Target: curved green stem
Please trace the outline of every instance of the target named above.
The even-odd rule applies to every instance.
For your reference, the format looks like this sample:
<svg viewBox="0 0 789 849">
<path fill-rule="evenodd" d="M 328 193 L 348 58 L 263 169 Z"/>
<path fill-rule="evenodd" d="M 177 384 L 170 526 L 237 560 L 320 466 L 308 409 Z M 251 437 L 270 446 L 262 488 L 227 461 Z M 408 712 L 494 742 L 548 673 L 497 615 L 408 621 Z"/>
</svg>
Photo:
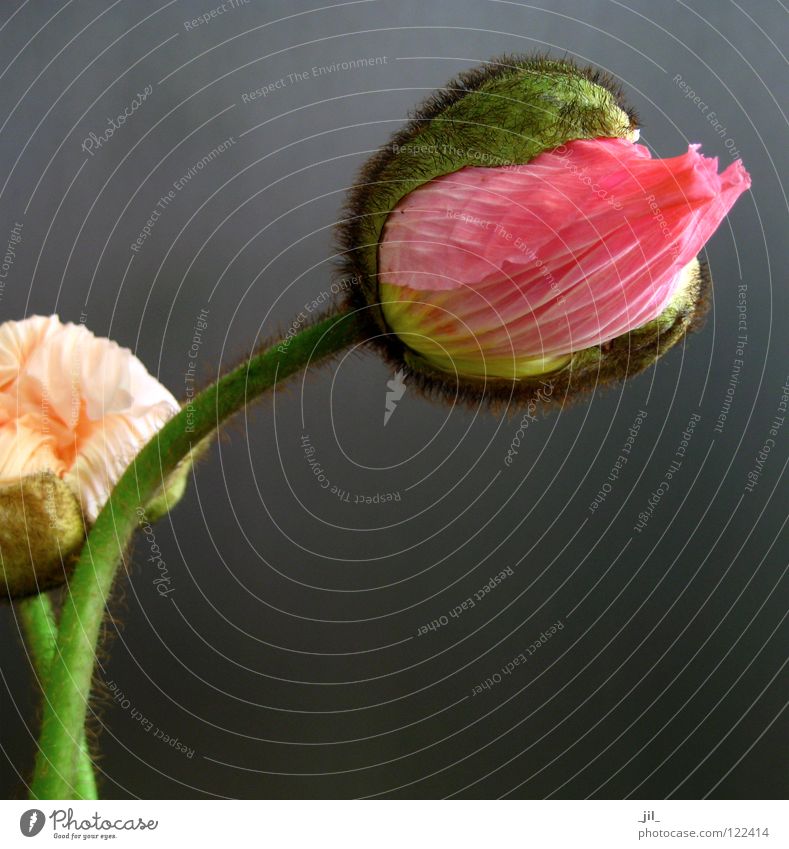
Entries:
<svg viewBox="0 0 789 849">
<path fill-rule="evenodd" d="M 31 790 L 32 799 L 70 799 L 76 792 L 80 742 L 87 709 L 97 643 L 107 599 L 121 558 L 138 524 L 145 519 L 146 505 L 178 463 L 225 420 L 278 381 L 365 338 L 362 325 L 351 311 L 335 314 L 256 355 L 193 398 L 190 404 L 165 424 L 126 469 L 90 531 L 71 580 L 61 616 L 58 643 L 47 681 L 39 746 Z"/>
<path fill-rule="evenodd" d="M 16 606 L 41 690 L 45 692 L 47 679 L 57 645 L 58 626 L 51 600 L 47 594 L 42 593 L 19 601 Z M 84 727 L 81 732 L 80 751 L 75 779 L 76 797 L 80 799 L 98 799 L 98 792 Z"/>
</svg>

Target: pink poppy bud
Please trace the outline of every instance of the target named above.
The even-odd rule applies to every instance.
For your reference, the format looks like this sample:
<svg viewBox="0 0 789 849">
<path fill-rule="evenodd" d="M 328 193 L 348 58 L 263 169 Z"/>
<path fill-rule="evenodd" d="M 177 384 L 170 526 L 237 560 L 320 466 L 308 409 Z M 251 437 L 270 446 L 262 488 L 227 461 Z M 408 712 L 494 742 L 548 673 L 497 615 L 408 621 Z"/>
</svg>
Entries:
<svg viewBox="0 0 789 849">
<path fill-rule="evenodd" d="M 180 409 L 173 395 L 148 373 L 140 361 L 130 352 L 108 339 L 96 337 L 82 325 L 62 324 L 56 316 L 23 319 L 0 324 L 0 549 L 3 577 L 12 596 L 36 591 L 64 579 L 69 558 L 81 545 L 85 530 L 95 519 L 127 465 L 166 420 Z"/>
<path fill-rule="evenodd" d="M 624 139 L 575 140 L 540 155 L 526 165 L 489 168 L 467 167 L 417 188 L 398 203 L 387 220 L 379 250 L 379 290 L 386 324 L 432 367 L 471 376 L 513 379 L 555 371 L 569 363 L 574 353 L 608 342 L 654 320 L 695 278 L 688 267 L 751 180 L 739 161 L 718 175 L 716 159 L 704 158 L 692 144 L 686 154 L 669 159 L 651 159 L 648 149 Z"/>
<path fill-rule="evenodd" d="M 426 391 L 496 402 L 564 403 L 568 396 L 642 371 L 698 324 L 706 309 L 710 278 L 696 257 L 739 195 L 750 186 L 750 177 L 738 161 L 719 174 L 717 160 L 703 156 L 695 144 L 682 156 L 656 160 L 637 142 L 637 118 L 610 77 L 565 61 L 503 57 L 452 81 L 418 110 L 413 120 L 367 163 L 349 199 L 347 217 L 340 230 L 345 272 L 353 282 L 348 300 L 370 323 L 370 338 L 397 368 L 406 367 Z M 552 392 L 544 393 L 544 380 L 551 380 Z"/>
</svg>

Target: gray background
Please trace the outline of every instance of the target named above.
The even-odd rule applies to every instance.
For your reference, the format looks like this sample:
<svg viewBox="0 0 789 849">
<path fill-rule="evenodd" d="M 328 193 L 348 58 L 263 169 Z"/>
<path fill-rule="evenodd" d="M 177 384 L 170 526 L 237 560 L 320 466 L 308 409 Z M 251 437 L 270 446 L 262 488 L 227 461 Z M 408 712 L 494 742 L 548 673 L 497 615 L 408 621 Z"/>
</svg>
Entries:
<svg viewBox="0 0 789 849">
<path fill-rule="evenodd" d="M 542 50 L 598 65 L 621 80 L 644 125 L 642 140 L 659 156 L 678 155 L 693 141 L 727 165 L 736 147 L 754 181 L 706 248 L 715 280 L 714 307 L 705 328 L 632 383 L 535 422 L 513 467 L 502 463 L 520 419 L 440 406 L 408 389 L 385 430 L 382 422 L 389 369 L 373 355 L 355 351 L 271 396 L 234 422 L 200 467 L 183 503 L 154 529 L 172 577 L 172 595 L 157 595 L 144 541 L 138 541 L 113 609 L 119 626 L 100 675 L 129 699 L 121 706 L 105 694 L 93 725 L 101 730 L 101 786 L 105 797 L 398 797 L 785 797 L 787 790 L 787 585 L 783 529 L 785 440 L 772 452 L 752 493 L 744 490 L 785 386 L 786 240 L 786 12 L 779 2 L 410 2 L 250 2 L 190 31 L 183 24 L 218 2 L 42 2 L 3 5 L 0 158 L 0 246 L 16 220 L 23 223 L 23 240 L 0 301 L 2 320 L 55 311 L 131 347 L 176 395 L 182 396 L 194 321 L 201 309 L 210 310 L 198 357 L 203 381 L 288 327 L 294 315 L 330 285 L 333 225 L 359 166 L 421 99 L 460 70 L 499 53 Z M 37 697 L 12 607 L 2 606 L 2 784 L 6 795 L 22 796 L 33 758 Z M 133 261 L 130 248 L 160 196 L 197 161 L 230 136 L 238 141 L 180 190 Z M 680 473 L 641 535 L 632 526 L 663 477 L 689 417 L 702 415 Z M 747 284 L 748 340 L 743 370 L 723 433 L 713 432 L 732 375 L 739 284 Z M 317 486 L 304 457 L 303 435 L 308 434 L 330 482 L 351 493 L 400 492 L 400 502 L 348 504 Z M 129 122 L 92 158 L 80 146 L 149 83 L 153 92 Z M 648 411 L 630 462 L 598 511 L 589 511 L 640 408 Z M 559 620 L 565 625 L 522 667 L 480 696 L 471 692 Z M 507 566 L 514 573 L 473 609 L 422 637 L 417 629 L 452 610 Z M 387 57 L 372 67 L 313 76 L 311 68 L 364 57 Z M 679 73 L 726 128 L 721 135 L 673 81 Z M 309 76 L 247 104 L 241 95 L 305 70 Z M 148 723 L 195 751 L 191 758 L 161 741 Z"/>
</svg>

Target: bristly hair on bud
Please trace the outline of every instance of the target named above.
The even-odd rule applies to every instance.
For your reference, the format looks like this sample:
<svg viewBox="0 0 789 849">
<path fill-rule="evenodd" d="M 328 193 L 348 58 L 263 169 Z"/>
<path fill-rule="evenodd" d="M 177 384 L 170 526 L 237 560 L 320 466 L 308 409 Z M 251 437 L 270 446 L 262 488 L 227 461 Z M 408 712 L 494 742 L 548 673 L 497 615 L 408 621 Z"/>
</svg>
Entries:
<svg viewBox="0 0 789 849">
<path fill-rule="evenodd" d="M 483 402 L 500 409 L 515 408 L 531 402 L 546 405 L 564 405 L 586 391 L 623 379 L 645 369 L 689 331 L 697 327 L 705 311 L 711 281 L 705 267 L 695 260 L 684 267 L 677 295 L 657 318 L 603 343 L 571 353 L 562 368 L 516 378 L 445 372 L 413 350 L 387 322 L 382 302 L 379 252 L 388 218 L 399 202 L 412 192 L 467 167 L 496 168 L 526 165 L 534 158 L 575 140 L 612 139 L 635 140 L 638 121 L 635 111 L 626 104 L 620 86 L 605 72 L 545 56 L 525 57 L 504 55 L 463 73 L 428 98 L 414 113 L 412 119 L 366 162 L 349 194 L 338 230 L 338 251 L 342 278 L 355 281 L 346 291 L 346 302 L 366 324 L 368 340 L 396 370 L 404 369 L 408 381 L 429 396 L 475 406 Z M 545 393 L 545 382 L 550 382 L 553 391 Z"/>
</svg>

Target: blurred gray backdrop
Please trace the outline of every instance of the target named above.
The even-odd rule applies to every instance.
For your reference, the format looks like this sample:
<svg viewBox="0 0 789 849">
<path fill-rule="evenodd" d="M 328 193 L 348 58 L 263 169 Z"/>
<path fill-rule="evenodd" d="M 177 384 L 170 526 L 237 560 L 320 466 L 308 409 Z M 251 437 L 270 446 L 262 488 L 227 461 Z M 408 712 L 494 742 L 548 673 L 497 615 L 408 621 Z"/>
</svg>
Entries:
<svg viewBox="0 0 789 849">
<path fill-rule="evenodd" d="M 542 51 L 602 67 L 620 80 L 643 125 L 642 140 L 658 156 L 679 155 L 694 141 L 724 166 L 740 156 L 754 180 L 705 251 L 715 279 L 714 306 L 704 329 L 631 384 L 531 422 L 514 465 L 502 462 L 521 420 L 435 404 L 408 387 L 386 427 L 383 420 L 390 369 L 370 353 L 352 352 L 277 391 L 234 422 L 198 469 L 184 502 L 154 529 L 172 580 L 168 597 L 158 594 L 144 541 L 138 541 L 112 608 L 117 622 L 97 681 L 101 784 L 104 797 L 516 797 L 615 798 L 784 797 L 787 792 L 787 618 L 785 439 L 757 464 L 787 385 L 786 318 L 787 13 L 779 2 L 516 2 L 508 0 L 362 0 L 332 4 L 295 0 L 48 2 L 4 3 L 0 33 L 0 247 L 22 233 L 0 294 L 0 319 L 55 312 L 129 346 L 176 395 L 184 397 L 192 353 L 201 383 L 289 327 L 295 314 L 329 295 L 334 259 L 333 226 L 359 167 L 425 96 L 460 71 L 497 54 Z M 2 786 L 7 796 L 23 796 L 34 756 L 38 696 L 12 607 L 2 605 Z M 634 530 L 694 415 L 700 416 L 679 473 L 642 531 Z M 629 463 L 599 499 L 631 427 L 641 419 Z M 109 122 L 137 98 L 139 107 L 117 132 L 103 140 Z M 528 661 L 503 674 L 522 653 Z"/>
</svg>

